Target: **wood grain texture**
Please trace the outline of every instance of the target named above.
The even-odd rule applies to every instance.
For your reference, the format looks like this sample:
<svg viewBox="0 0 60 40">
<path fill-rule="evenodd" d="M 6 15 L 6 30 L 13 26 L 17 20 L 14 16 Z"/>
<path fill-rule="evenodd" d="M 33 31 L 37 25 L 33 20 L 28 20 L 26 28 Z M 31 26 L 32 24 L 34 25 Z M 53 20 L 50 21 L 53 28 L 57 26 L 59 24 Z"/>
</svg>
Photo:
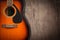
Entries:
<svg viewBox="0 0 60 40">
<path fill-rule="evenodd" d="M 56 1 L 44 0 L 25 0 L 26 2 L 26 4 L 25 15 L 30 25 L 31 31 L 31 38 L 29 39 L 34 40 L 58 40 L 58 24 L 57 26 L 58 20 L 58 13 L 57 12 L 55 3 L 54 2 Z"/>
</svg>

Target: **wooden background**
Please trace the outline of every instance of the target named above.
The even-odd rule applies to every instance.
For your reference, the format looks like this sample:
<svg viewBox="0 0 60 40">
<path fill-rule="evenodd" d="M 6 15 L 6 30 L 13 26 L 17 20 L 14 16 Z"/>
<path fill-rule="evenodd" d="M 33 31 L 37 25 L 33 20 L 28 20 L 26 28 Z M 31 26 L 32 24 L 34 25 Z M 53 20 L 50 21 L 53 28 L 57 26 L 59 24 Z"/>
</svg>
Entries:
<svg viewBox="0 0 60 40">
<path fill-rule="evenodd" d="M 59 36 L 59 24 L 58 26 L 59 22 L 59 17 L 58 6 L 56 5 L 56 1 L 54 0 L 25 0 L 26 2 L 25 15 L 30 25 L 31 31 L 31 35 L 30 40 L 58 40 L 59 38 L 58 34 Z"/>
</svg>

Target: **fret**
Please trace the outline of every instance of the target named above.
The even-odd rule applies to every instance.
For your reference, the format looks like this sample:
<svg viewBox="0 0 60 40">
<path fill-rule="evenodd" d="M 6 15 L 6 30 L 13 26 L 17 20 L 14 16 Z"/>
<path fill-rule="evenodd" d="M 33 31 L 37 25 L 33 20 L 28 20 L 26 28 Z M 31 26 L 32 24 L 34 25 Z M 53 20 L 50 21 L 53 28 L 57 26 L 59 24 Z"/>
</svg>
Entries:
<svg viewBox="0 0 60 40">
<path fill-rule="evenodd" d="M 7 0 L 7 6 L 12 6 L 13 4 L 13 0 Z"/>
</svg>

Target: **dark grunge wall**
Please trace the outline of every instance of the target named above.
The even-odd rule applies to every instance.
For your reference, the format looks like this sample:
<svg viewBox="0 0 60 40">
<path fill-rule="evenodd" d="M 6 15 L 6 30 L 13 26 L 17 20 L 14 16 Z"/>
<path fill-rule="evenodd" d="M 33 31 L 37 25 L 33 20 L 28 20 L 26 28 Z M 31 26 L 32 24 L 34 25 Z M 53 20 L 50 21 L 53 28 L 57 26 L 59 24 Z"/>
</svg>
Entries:
<svg viewBox="0 0 60 40">
<path fill-rule="evenodd" d="M 31 35 L 30 40 L 59 40 L 59 31 L 60 27 L 59 29 L 60 24 L 59 26 L 60 22 L 60 15 L 59 17 L 60 9 L 60 5 L 59 7 L 60 1 L 56 0 L 25 0 L 26 2 L 25 15 L 30 25 L 31 31 Z"/>
</svg>

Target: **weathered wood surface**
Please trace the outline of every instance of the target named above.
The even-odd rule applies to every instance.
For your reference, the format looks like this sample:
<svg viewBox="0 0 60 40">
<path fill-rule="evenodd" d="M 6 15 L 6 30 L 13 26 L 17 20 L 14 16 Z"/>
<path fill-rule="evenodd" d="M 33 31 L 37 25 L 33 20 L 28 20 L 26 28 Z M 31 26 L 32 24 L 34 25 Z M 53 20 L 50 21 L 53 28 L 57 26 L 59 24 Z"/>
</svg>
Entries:
<svg viewBox="0 0 60 40">
<path fill-rule="evenodd" d="M 56 40 L 54 39 L 58 40 L 58 23 L 57 25 L 58 21 L 58 15 L 55 5 L 54 4 L 56 3 L 52 3 L 56 1 L 49 2 L 51 1 L 48 0 L 25 0 L 26 2 L 25 15 L 30 25 L 31 31 L 31 38 L 29 39 L 34 40 Z"/>
</svg>

